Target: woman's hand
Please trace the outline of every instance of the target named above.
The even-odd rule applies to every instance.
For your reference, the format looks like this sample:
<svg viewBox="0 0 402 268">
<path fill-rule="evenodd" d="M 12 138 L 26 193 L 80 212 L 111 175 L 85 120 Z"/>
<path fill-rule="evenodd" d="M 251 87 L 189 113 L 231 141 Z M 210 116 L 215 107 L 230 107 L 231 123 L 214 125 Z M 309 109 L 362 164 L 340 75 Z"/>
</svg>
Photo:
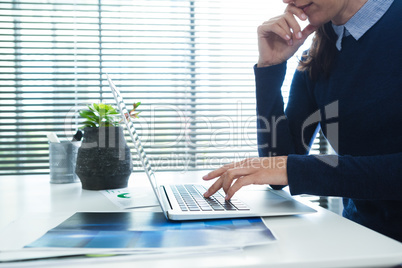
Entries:
<svg viewBox="0 0 402 268">
<path fill-rule="evenodd" d="M 295 16 L 304 21 L 307 17 L 303 10 L 291 4 L 289 4 L 286 9 L 284 14 L 273 18 L 265 22 L 258 27 L 258 36 L 259 58 L 257 67 L 265 67 L 279 64 L 288 60 L 298 49 L 305 41 L 309 35 L 313 33 L 318 28 L 310 24 L 303 31 L 295 18 Z"/>
<path fill-rule="evenodd" d="M 210 180 L 219 176 L 219 178 L 208 190 L 204 195 L 204 197 L 209 197 L 222 188 L 226 194 L 225 200 L 229 200 L 241 187 L 252 184 L 288 185 L 288 181 L 286 168 L 287 164 L 287 156 L 280 156 L 278 157 L 261 157 L 245 159 L 246 160 L 225 165 L 203 177 L 204 180 Z"/>
</svg>

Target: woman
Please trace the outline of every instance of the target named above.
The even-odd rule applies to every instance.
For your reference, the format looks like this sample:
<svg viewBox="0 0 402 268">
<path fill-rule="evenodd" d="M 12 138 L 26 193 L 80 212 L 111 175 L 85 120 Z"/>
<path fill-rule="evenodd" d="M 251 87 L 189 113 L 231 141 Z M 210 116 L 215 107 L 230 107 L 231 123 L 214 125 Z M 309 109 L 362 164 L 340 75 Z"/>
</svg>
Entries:
<svg viewBox="0 0 402 268">
<path fill-rule="evenodd" d="M 205 180 L 217 179 L 204 195 L 209 197 L 222 187 L 228 200 L 243 186 L 251 184 L 269 184 L 277 190 L 287 184 L 292 194 L 307 194 L 344 197 L 344 216 L 354 221 L 402 242 L 402 91 L 402 67 L 401 37 L 402 21 L 399 16 L 402 12 L 402 1 L 383 0 L 283 0 L 287 5 L 285 13 L 262 24 L 258 29 L 259 61 L 254 68 L 256 79 L 258 141 L 260 157 L 226 165 L 204 176 Z M 315 35 L 310 49 L 304 56 L 293 78 L 288 104 L 285 113 L 280 89 L 284 79 L 287 61 L 314 31 Z M 307 154 L 315 133 L 320 127 L 337 154 L 330 156 L 312 156 Z M 295 16 L 310 23 L 304 30 L 300 28 Z"/>
</svg>

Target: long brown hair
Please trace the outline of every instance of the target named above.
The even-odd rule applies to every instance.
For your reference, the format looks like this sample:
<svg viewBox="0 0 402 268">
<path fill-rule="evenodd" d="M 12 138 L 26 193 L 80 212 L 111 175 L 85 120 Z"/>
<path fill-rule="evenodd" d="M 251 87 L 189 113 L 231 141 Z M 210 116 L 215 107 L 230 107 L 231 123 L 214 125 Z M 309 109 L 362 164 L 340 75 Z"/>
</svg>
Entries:
<svg viewBox="0 0 402 268">
<path fill-rule="evenodd" d="M 331 22 L 322 25 L 317 29 L 310 48 L 307 54 L 303 56 L 298 66 L 298 70 L 304 71 L 308 71 L 311 79 L 316 82 L 320 74 L 324 74 L 326 78 L 329 76 L 336 51 L 336 42 L 337 36 L 334 30 L 333 30 Z"/>
</svg>

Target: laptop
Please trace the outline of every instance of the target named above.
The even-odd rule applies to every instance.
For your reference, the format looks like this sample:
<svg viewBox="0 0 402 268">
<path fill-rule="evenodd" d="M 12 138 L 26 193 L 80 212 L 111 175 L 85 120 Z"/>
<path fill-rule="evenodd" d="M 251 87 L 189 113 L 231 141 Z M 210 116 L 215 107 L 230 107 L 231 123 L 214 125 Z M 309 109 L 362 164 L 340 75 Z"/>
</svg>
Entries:
<svg viewBox="0 0 402 268">
<path fill-rule="evenodd" d="M 289 194 L 282 190 L 273 190 L 267 186 L 262 189 L 244 187 L 237 192 L 231 200 L 227 201 L 223 200 L 225 195 L 222 190 L 207 199 L 202 196 L 208 188 L 203 184 L 163 184 L 163 178 L 157 179 L 154 171 L 141 143 L 140 138 L 136 131 L 132 118 L 125 116 L 128 112 L 122 96 L 110 77 L 106 74 L 109 85 L 115 99 L 118 108 L 125 123 L 145 172 L 151 184 L 156 197 L 163 212 L 166 218 L 170 220 L 196 220 L 249 217 L 276 216 L 292 215 L 316 212 L 315 210 L 293 199 Z"/>
</svg>

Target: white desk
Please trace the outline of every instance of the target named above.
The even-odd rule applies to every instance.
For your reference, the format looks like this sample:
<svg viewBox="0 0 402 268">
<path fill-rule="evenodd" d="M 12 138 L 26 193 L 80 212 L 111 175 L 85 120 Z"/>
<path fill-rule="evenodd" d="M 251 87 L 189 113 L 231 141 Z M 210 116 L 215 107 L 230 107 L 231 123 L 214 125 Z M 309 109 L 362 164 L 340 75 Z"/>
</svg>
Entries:
<svg viewBox="0 0 402 268">
<path fill-rule="evenodd" d="M 152 267 L 392 267 L 402 263 L 402 244 L 343 218 L 333 213 L 319 207 L 313 207 L 319 212 L 301 216 L 272 217 L 264 218 L 267 225 L 274 233 L 279 241 L 270 245 L 247 248 L 243 251 L 235 253 L 221 252 L 211 255 L 197 255 L 173 257 L 156 256 L 128 261 L 130 266 L 151 268 Z M 18 249 L 40 237 L 48 230 L 56 226 L 76 212 L 81 211 L 119 211 L 119 209 L 99 192 L 82 190 L 80 183 L 70 184 L 49 184 L 49 175 L 41 176 L 0 176 L 0 250 L 13 249 Z M 142 187 L 150 193 L 150 198 L 154 198 L 149 184 L 144 174 L 133 173 L 128 187 Z M 187 181 L 191 178 L 200 178 L 204 173 L 195 172 L 175 173 L 166 172 L 161 175 L 169 180 Z M 117 263 L 113 262 L 103 262 L 74 264 L 74 267 L 115 267 Z M 63 261 L 60 261 L 59 267 L 64 267 Z"/>
</svg>

